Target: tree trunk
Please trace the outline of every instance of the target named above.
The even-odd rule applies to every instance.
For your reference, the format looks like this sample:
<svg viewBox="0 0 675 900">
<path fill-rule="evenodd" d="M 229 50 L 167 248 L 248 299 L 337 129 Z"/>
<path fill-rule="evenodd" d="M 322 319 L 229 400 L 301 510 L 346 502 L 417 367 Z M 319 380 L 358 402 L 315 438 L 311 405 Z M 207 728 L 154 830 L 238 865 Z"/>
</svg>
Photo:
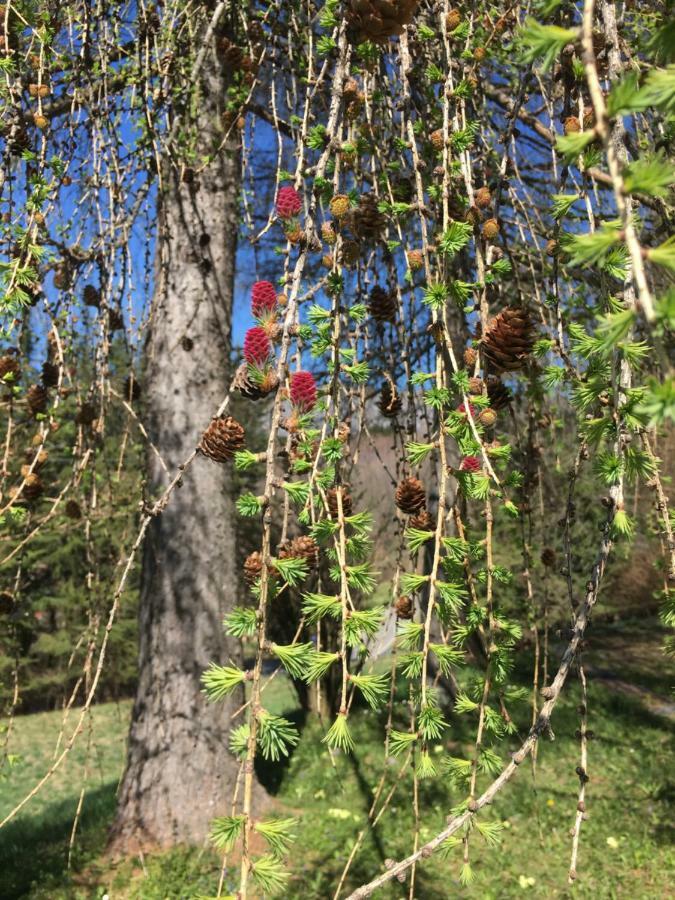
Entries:
<svg viewBox="0 0 675 900">
<path fill-rule="evenodd" d="M 161 846 L 203 840 L 213 816 L 227 812 L 238 767 L 227 748 L 231 714 L 242 696 L 211 705 L 201 692 L 200 676 L 210 661 L 222 662 L 238 656 L 238 645 L 227 643 L 221 621 L 235 601 L 234 499 L 231 488 L 232 468 L 198 457 L 163 513 L 151 522 L 144 549 L 140 610 L 139 679 L 130 732 L 127 762 L 110 843 L 113 852 L 128 852 L 139 846 Z M 239 156 L 232 146 L 220 150 L 215 160 L 190 183 L 170 172 L 160 204 L 160 228 L 157 243 L 157 279 L 143 390 L 150 439 L 171 472 L 188 456 L 226 393 L 230 376 L 231 320 L 238 212 Z M 198 160 L 223 139 L 219 127 L 226 87 L 224 74 L 216 72 L 209 76 L 200 108 Z M 167 475 L 154 452 L 149 452 L 148 489 L 155 497 L 167 484 Z"/>
</svg>

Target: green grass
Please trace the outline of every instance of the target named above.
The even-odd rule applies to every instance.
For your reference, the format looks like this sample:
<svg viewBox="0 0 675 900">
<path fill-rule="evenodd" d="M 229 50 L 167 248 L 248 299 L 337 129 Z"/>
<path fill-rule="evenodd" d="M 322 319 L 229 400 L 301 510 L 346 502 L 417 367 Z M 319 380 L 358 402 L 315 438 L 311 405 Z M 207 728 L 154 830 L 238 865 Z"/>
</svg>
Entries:
<svg viewBox="0 0 675 900">
<path fill-rule="evenodd" d="M 471 839 L 472 865 L 477 879 L 465 888 L 459 884 L 460 852 L 454 850 L 445 861 L 436 855 L 418 868 L 415 895 L 419 900 L 440 900 L 449 896 L 484 900 L 510 897 L 665 898 L 675 880 L 675 747 L 672 718 L 652 713 L 647 695 L 629 696 L 609 680 L 589 683 L 589 724 L 596 736 L 589 749 L 588 819 L 583 826 L 576 886 L 567 888 L 567 875 L 578 784 L 577 687 L 572 680 L 554 714 L 555 741 L 542 740 L 535 773 L 529 761 L 481 818 L 506 823 L 500 846 L 490 849 L 476 833 Z M 151 859 L 130 859 L 113 867 L 102 854 L 121 767 L 128 706 L 101 705 L 93 713 L 93 743 L 96 749 L 73 868 L 65 872 L 65 855 L 80 783 L 83 748 L 75 750 L 68 769 L 12 824 L 0 833 L 1 898 L 99 898 L 157 900 L 215 894 L 220 860 L 212 852 L 180 849 Z M 274 779 L 274 812 L 298 816 L 297 841 L 289 861 L 293 877 L 284 898 L 315 900 L 330 898 L 382 770 L 382 716 L 362 708 L 350 718 L 358 750 L 352 758 L 339 757 L 335 768 L 320 740 L 324 733 L 318 722 L 309 721 L 291 761 Z M 620 630 L 607 628 L 593 636 L 594 651 L 586 654 L 590 666 L 668 697 L 675 675 L 659 652 L 658 636 L 644 626 L 634 654 Z M 404 856 L 411 851 L 413 818 L 409 800 L 410 776 L 406 776 L 379 826 L 367 836 L 347 883 L 352 888 L 382 870 L 384 859 Z M 1 789 L 1 807 L 6 811 L 48 764 L 60 718 L 54 713 L 17 719 L 15 749 L 24 759 Z M 462 798 L 441 777 L 420 783 L 421 839 L 426 840 L 442 827 L 449 809 Z M 469 755 L 473 723 L 453 716 L 446 747 L 453 756 Z M 266 693 L 265 704 L 272 712 L 291 712 L 295 697 L 287 681 L 278 677 Z M 374 896 L 381 898 L 407 898 L 408 887 L 394 882 Z M 524 705 L 516 715 L 521 734 L 527 732 L 530 711 Z M 393 784 L 399 763 L 386 765 L 388 784 Z M 502 759 L 518 744 L 515 737 L 504 742 Z"/>
</svg>

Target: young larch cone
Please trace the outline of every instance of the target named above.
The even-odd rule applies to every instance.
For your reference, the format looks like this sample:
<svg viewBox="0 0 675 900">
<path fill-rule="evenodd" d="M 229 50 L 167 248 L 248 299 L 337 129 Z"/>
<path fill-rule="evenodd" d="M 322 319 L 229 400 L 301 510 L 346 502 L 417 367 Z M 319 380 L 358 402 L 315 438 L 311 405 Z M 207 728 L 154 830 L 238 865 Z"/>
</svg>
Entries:
<svg viewBox="0 0 675 900">
<path fill-rule="evenodd" d="M 489 207 L 492 201 L 491 193 L 488 187 L 482 187 L 475 192 L 475 205 L 480 209 L 485 209 Z"/>
<path fill-rule="evenodd" d="M 402 408 L 402 401 L 397 389 L 388 381 L 383 384 L 378 402 L 378 406 L 383 416 L 387 418 L 395 418 L 400 412 Z"/>
<path fill-rule="evenodd" d="M 420 0 L 349 0 L 346 11 L 348 25 L 354 30 L 358 41 L 370 40 L 376 43 L 384 43 L 391 37 L 402 34 L 404 27 L 411 22 Z"/>
<path fill-rule="evenodd" d="M 338 488 L 331 488 L 326 492 L 327 505 L 333 520 L 337 521 L 338 517 Z M 346 488 L 342 487 L 342 506 L 344 517 L 351 516 L 352 512 L 352 499 Z"/>
<path fill-rule="evenodd" d="M 281 187 L 278 193 L 276 204 L 277 215 L 282 219 L 289 219 L 299 214 L 302 208 L 302 200 L 298 192 L 291 186 Z"/>
<path fill-rule="evenodd" d="M 445 143 L 443 131 L 442 129 L 437 129 L 432 132 L 429 136 L 429 140 L 434 150 L 438 151 L 442 151 L 444 147 Z"/>
<path fill-rule="evenodd" d="M 274 392 L 278 386 L 279 382 L 277 374 L 272 369 L 264 373 L 260 382 L 258 382 L 251 377 L 247 363 L 242 363 L 236 371 L 233 383 L 233 387 L 246 399 L 254 401 L 258 400 Z"/>
<path fill-rule="evenodd" d="M 268 360 L 272 351 L 270 340 L 265 330 L 258 325 L 249 329 L 246 333 L 244 341 L 243 353 L 246 362 L 253 366 L 263 366 Z"/>
<path fill-rule="evenodd" d="M 503 409 L 512 401 L 513 397 L 509 388 L 497 376 L 489 376 L 487 380 L 487 391 L 490 407 L 496 411 Z"/>
<path fill-rule="evenodd" d="M 389 322 L 394 323 L 396 319 L 397 305 L 397 300 L 393 292 L 389 291 L 376 284 L 370 291 L 368 306 L 370 314 L 375 321 L 380 322 Z"/>
<path fill-rule="evenodd" d="M 446 16 L 446 31 L 451 32 L 458 28 L 462 20 L 461 12 L 458 9 L 454 8 L 449 10 Z"/>
<path fill-rule="evenodd" d="M 26 393 L 26 400 L 29 411 L 33 416 L 45 411 L 48 401 L 48 394 L 46 388 L 40 382 L 31 386 Z"/>
<path fill-rule="evenodd" d="M 408 596 L 403 595 L 399 597 L 394 604 L 394 608 L 399 619 L 411 619 L 414 614 L 414 601 Z"/>
<path fill-rule="evenodd" d="M 199 446 L 202 453 L 217 462 L 224 462 L 233 457 L 235 453 L 244 447 L 245 431 L 242 425 L 231 416 L 213 418 L 202 437 Z"/>
<path fill-rule="evenodd" d="M 7 382 L 15 382 L 18 380 L 20 373 L 20 362 L 16 355 L 9 353 L 0 358 L 0 381 L 7 380 Z"/>
<path fill-rule="evenodd" d="M 424 256 L 422 250 L 416 249 L 411 249 L 406 252 L 407 263 L 411 271 L 420 270 L 424 264 Z"/>
<path fill-rule="evenodd" d="M 313 375 L 305 371 L 299 371 L 292 374 L 290 381 L 290 388 L 289 393 L 291 401 L 294 407 L 302 412 L 308 412 L 313 409 L 317 401 L 317 388 Z"/>
<path fill-rule="evenodd" d="M 402 480 L 397 487 L 395 494 L 395 501 L 398 508 L 407 515 L 415 515 L 426 506 L 426 499 L 424 487 L 420 480 L 414 477 L 409 477 Z"/>
<path fill-rule="evenodd" d="M 409 518 L 408 524 L 410 528 L 417 529 L 421 531 L 430 531 L 435 530 L 435 524 L 430 513 L 425 508 L 416 515 Z"/>
<path fill-rule="evenodd" d="M 243 565 L 244 577 L 248 584 L 252 585 L 260 578 L 262 571 L 262 554 L 258 551 L 253 551 L 246 559 Z"/>
<path fill-rule="evenodd" d="M 360 196 L 358 207 L 353 211 L 353 227 L 357 236 L 364 238 L 375 238 L 379 236 L 384 229 L 386 222 L 385 216 L 379 211 L 377 198 L 374 193 L 368 192 Z"/>
<path fill-rule="evenodd" d="M 500 231 L 499 223 L 493 217 L 485 221 L 482 227 L 482 236 L 488 241 L 492 241 L 496 239 Z"/>
<path fill-rule="evenodd" d="M 481 410 L 478 416 L 478 421 L 483 425 L 487 427 L 492 427 L 495 423 L 497 419 L 497 415 L 494 409 L 489 407 Z"/>
<path fill-rule="evenodd" d="M 337 219 L 344 217 L 350 211 L 350 200 L 348 195 L 344 194 L 336 194 L 331 199 L 329 203 L 329 209 L 332 215 Z"/>
<path fill-rule="evenodd" d="M 459 470 L 475 474 L 479 473 L 481 469 L 481 462 L 478 456 L 467 456 L 462 459 Z"/>
<path fill-rule="evenodd" d="M 274 311 L 277 305 L 277 299 L 275 287 L 270 281 L 258 281 L 253 284 L 251 294 L 251 310 L 254 317 L 259 319 L 267 316 Z"/>
<path fill-rule="evenodd" d="M 491 319 L 481 343 L 484 355 L 492 363 L 495 368 L 508 371 L 514 371 L 522 368 L 526 358 L 532 351 L 534 344 L 533 330 L 534 326 L 531 317 L 526 310 L 515 307 L 507 307 Z"/>
</svg>

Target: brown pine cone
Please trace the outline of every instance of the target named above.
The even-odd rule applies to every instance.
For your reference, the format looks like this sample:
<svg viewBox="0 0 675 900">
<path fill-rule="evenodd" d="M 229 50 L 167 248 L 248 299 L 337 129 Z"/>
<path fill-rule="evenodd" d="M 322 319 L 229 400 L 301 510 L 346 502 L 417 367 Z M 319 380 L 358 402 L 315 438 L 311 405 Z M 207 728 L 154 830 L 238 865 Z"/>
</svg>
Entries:
<svg viewBox="0 0 675 900">
<path fill-rule="evenodd" d="M 327 491 L 326 498 L 331 517 L 334 521 L 338 521 L 338 507 L 337 488 L 332 488 Z M 342 491 L 342 505 L 344 517 L 352 516 L 352 499 L 347 489 L 343 486 Z"/>
<path fill-rule="evenodd" d="M 409 527 L 423 531 L 431 531 L 435 529 L 435 524 L 430 513 L 426 509 L 422 509 L 417 515 L 411 516 L 408 522 Z"/>
<path fill-rule="evenodd" d="M 415 515 L 425 506 L 426 502 L 425 490 L 420 480 L 414 477 L 409 477 L 402 480 L 397 487 L 395 495 L 395 501 L 398 508 L 407 515 Z"/>
<path fill-rule="evenodd" d="M 86 402 L 81 406 L 76 415 L 75 420 L 76 424 L 86 426 L 91 425 L 97 417 L 97 411 L 93 404 Z"/>
<path fill-rule="evenodd" d="M 7 615 L 12 612 L 15 604 L 14 597 L 10 591 L 0 591 L 0 615 Z"/>
<path fill-rule="evenodd" d="M 463 357 L 466 367 L 473 368 L 476 362 L 477 358 L 477 351 L 471 347 L 467 347 L 464 351 Z"/>
<path fill-rule="evenodd" d="M 491 204 L 492 200 L 491 193 L 488 187 L 482 187 L 475 192 L 475 204 L 480 209 L 487 209 Z"/>
<path fill-rule="evenodd" d="M 512 401 L 513 397 L 509 388 L 502 382 L 500 378 L 490 375 L 487 380 L 487 391 L 491 409 L 498 411 L 506 407 Z"/>
<path fill-rule="evenodd" d="M 542 551 L 541 556 L 541 561 L 544 566 L 548 568 L 554 567 L 556 562 L 556 553 L 554 549 L 549 547 L 545 547 Z"/>
<path fill-rule="evenodd" d="M 368 307 L 370 314 L 375 321 L 380 322 L 389 322 L 393 323 L 396 321 L 397 301 L 395 294 L 376 284 L 370 291 Z"/>
<path fill-rule="evenodd" d="M 20 373 L 20 363 L 18 358 L 15 354 L 9 353 L 0 358 L 0 381 L 4 380 L 6 376 L 12 376 L 6 380 L 9 383 L 15 383 L 18 381 Z"/>
<path fill-rule="evenodd" d="M 25 483 L 21 491 L 21 496 L 29 501 L 36 500 L 41 496 L 44 490 L 44 486 L 41 478 L 36 472 L 25 476 Z"/>
<path fill-rule="evenodd" d="M 258 551 L 253 551 L 246 559 L 243 565 L 244 577 L 247 583 L 252 585 L 260 578 L 262 571 L 262 554 Z"/>
<path fill-rule="evenodd" d="M 242 425 L 230 416 L 226 416 L 213 419 L 202 436 L 198 449 L 205 455 L 217 462 L 224 462 L 233 457 L 235 453 L 244 447 L 245 431 Z"/>
<path fill-rule="evenodd" d="M 411 271 L 415 271 L 421 269 L 424 264 L 424 256 L 422 251 L 418 249 L 406 250 L 406 254 L 408 265 Z"/>
<path fill-rule="evenodd" d="M 43 363 L 42 370 L 42 375 L 41 379 L 45 387 L 57 387 L 59 376 L 59 366 L 51 361 L 47 360 Z"/>
<path fill-rule="evenodd" d="M 66 503 L 64 508 L 64 512 L 67 517 L 74 520 L 80 519 L 82 515 L 81 509 L 78 503 L 74 499 L 69 499 Z"/>
<path fill-rule="evenodd" d="M 28 469 L 32 464 L 33 471 L 37 471 L 43 467 L 46 463 L 49 455 L 47 450 L 43 449 L 37 452 L 33 449 L 30 449 L 25 452 L 24 456 Z M 24 467 L 22 467 L 22 476 L 24 473 Z"/>
<path fill-rule="evenodd" d="M 485 221 L 482 227 L 482 236 L 488 241 L 494 241 L 500 232 L 499 224 L 496 219 L 490 218 Z"/>
<path fill-rule="evenodd" d="M 86 305 L 91 307 L 98 308 L 100 305 L 100 294 L 98 289 L 93 284 L 87 284 L 83 290 L 83 300 Z"/>
<path fill-rule="evenodd" d="M 438 129 L 429 134 L 429 140 L 431 144 L 433 149 L 437 151 L 442 151 L 445 145 L 444 134 L 442 129 Z"/>
<path fill-rule="evenodd" d="M 394 602 L 394 608 L 399 619 L 412 619 L 414 612 L 414 603 L 413 599 L 407 596 L 401 596 Z"/>
<path fill-rule="evenodd" d="M 287 558 L 306 559 L 310 568 L 315 567 L 318 561 L 319 548 L 315 540 L 309 535 L 301 535 L 286 543 L 278 548 L 277 557 L 281 559 Z"/>
<path fill-rule="evenodd" d="M 472 395 L 481 395 L 483 388 L 483 382 L 482 378 L 478 377 L 470 377 L 468 384 L 468 392 Z"/>
<path fill-rule="evenodd" d="M 26 393 L 26 400 L 29 411 L 34 416 L 42 412 L 46 409 L 48 400 L 48 394 L 46 389 L 40 382 L 31 386 Z"/>
<path fill-rule="evenodd" d="M 355 33 L 358 43 L 368 40 L 378 43 L 384 43 L 391 37 L 402 34 L 405 25 L 410 23 L 416 11 L 419 0 L 349 0 L 346 11 L 348 25 Z"/>
<path fill-rule="evenodd" d="M 378 200 L 374 193 L 369 192 L 361 195 L 358 206 L 352 212 L 352 223 L 355 234 L 359 237 L 367 239 L 377 238 L 382 232 L 386 224 L 386 217 L 378 210 Z"/>
<path fill-rule="evenodd" d="M 493 365 L 497 369 L 512 371 L 522 368 L 526 358 L 532 351 L 534 344 L 534 324 L 527 310 L 515 307 L 507 307 L 488 322 L 487 330 L 482 340 L 482 349 L 485 356 Z"/>
<path fill-rule="evenodd" d="M 357 241 L 351 240 L 343 240 L 341 247 L 340 259 L 343 264 L 347 266 L 353 266 L 358 262 L 361 252 L 361 246 Z"/>
<path fill-rule="evenodd" d="M 395 418 L 400 412 L 402 408 L 402 401 L 397 389 L 388 381 L 383 384 L 378 402 L 378 406 L 383 416 L 387 418 Z"/>
</svg>

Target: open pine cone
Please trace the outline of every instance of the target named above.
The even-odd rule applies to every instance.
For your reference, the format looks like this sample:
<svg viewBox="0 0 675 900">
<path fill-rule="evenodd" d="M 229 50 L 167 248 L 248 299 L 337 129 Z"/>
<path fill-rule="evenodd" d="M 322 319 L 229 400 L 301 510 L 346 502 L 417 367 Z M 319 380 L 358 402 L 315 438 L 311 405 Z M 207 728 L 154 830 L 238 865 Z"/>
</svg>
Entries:
<svg viewBox="0 0 675 900">
<path fill-rule="evenodd" d="M 410 517 L 408 524 L 410 528 L 416 529 L 422 531 L 431 531 L 435 530 L 435 524 L 430 513 L 426 509 L 422 509 L 418 514 Z"/>
<path fill-rule="evenodd" d="M 397 300 L 393 293 L 376 284 L 371 290 L 369 297 L 369 312 L 373 319 L 378 322 L 395 322 L 397 309 Z"/>
<path fill-rule="evenodd" d="M 381 234 L 384 229 L 386 222 L 385 216 L 379 211 L 377 198 L 374 193 L 367 192 L 360 197 L 358 206 L 352 212 L 352 223 L 353 229 L 356 235 L 361 238 L 370 239 L 376 238 Z"/>
<path fill-rule="evenodd" d="M 522 367 L 526 358 L 532 351 L 534 344 L 534 324 L 527 310 L 515 307 L 507 307 L 491 319 L 481 343 L 484 355 L 497 370 L 515 371 Z"/>
<path fill-rule="evenodd" d="M 45 411 L 48 400 L 48 394 L 46 389 L 40 382 L 31 386 L 26 393 L 26 400 L 29 411 L 33 416 Z"/>
<path fill-rule="evenodd" d="M 407 515 L 415 515 L 426 506 L 426 499 L 424 487 L 419 479 L 413 477 L 409 477 L 402 480 L 397 487 L 395 495 L 395 501 L 398 508 Z"/>
<path fill-rule="evenodd" d="M 246 559 L 243 565 L 244 577 L 247 583 L 252 585 L 259 579 L 262 572 L 262 554 L 258 551 L 253 551 Z"/>
<path fill-rule="evenodd" d="M 337 521 L 338 517 L 338 509 L 337 488 L 332 488 L 328 490 L 326 495 L 328 507 L 333 520 Z M 346 488 L 343 485 L 342 492 L 342 503 L 343 513 L 345 517 L 352 515 L 352 499 Z"/>
<path fill-rule="evenodd" d="M 6 354 L 0 358 L 0 381 L 4 379 L 5 376 L 10 375 L 12 376 L 11 380 L 15 383 L 18 379 L 20 374 L 20 363 L 18 357 L 13 354 Z"/>
<path fill-rule="evenodd" d="M 318 560 L 318 553 L 319 549 L 315 540 L 310 535 L 301 535 L 287 542 L 278 549 L 277 555 L 279 559 L 289 558 L 298 559 L 306 559 L 310 568 L 314 567 Z"/>
<path fill-rule="evenodd" d="M 513 398 L 511 391 L 497 376 L 489 376 L 487 380 L 487 392 L 491 408 L 497 411 L 507 406 Z"/>
<path fill-rule="evenodd" d="M 405 25 L 410 23 L 416 11 L 419 0 L 349 0 L 346 11 L 348 23 L 355 32 L 359 41 L 368 40 L 378 43 L 386 42 L 390 37 L 402 34 Z"/>
<path fill-rule="evenodd" d="M 213 419 L 202 436 L 199 447 L 202 453 L 217 462 L 224 462 L 233 457 L 235 453 L 244 447 L 245 431 L 242 425 L 230 416 Z"/>
<path fill-rule="evenodd" d="M 278 386 L 278 378 L 273 370 L 269 371 L 262 382 L 258 383 L 250 377 L 248 366 L 246 363 L 242 363 L 238 368 L 235 374 L 234 383 L 234 387 L 241 395 L 247 399 L 255 401 L 267 396 L 275 390 Z"/>
<path fill-rule="evenodd" d="M 382 387 L 378 404 L 380 410 L 383 416 L 387 418 L 395 418 L 400 412 L 402 408 L 402 400 L 396 388 L 390 382 L 385 382 Z"/>
<path fill-rule="evenodd" d="M 414 601 L 408 596 L 402 595 L 395 602 L 393 606 L 399 619 L 412 619 L 414 612 Z"/>
</svg>

